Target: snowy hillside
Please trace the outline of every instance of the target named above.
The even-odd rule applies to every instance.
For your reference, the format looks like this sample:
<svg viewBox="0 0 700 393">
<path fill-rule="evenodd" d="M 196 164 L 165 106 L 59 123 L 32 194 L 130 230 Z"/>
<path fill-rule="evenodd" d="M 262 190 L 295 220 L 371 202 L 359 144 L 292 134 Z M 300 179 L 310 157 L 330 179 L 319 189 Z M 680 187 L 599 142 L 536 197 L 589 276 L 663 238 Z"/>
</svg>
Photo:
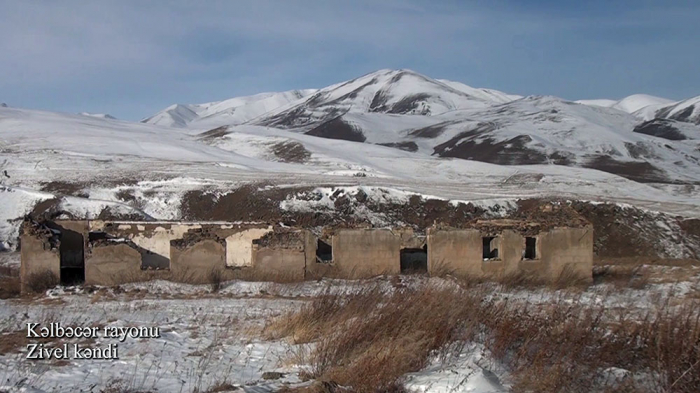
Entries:
<svg viewBox="0 0 700 393">
<path fill-rule="evenodd" d="M 441 116 L 442 122 L 428 127 L 411 130 L 406 133 L 408 139 L 436 155 L 447 157 L 454 157 L 508 165 L 529 164 L 553 164 L 594 168 L 639 181 L 664 182 L 700 180 L 700 156 L 697 151 L 700 128 L 684 126 L 684 138 L 665 138 L 663 134 L 640 132 L 635 128 L 640 122 L 631 115 L 612 109 L 577 104 L 552 97 L 542 97 L 532 96 L 484 110 L 455 112 Z"/>
<path fill-rule="evenodd" d="M 684 142 L 670 141 L 659 132 L 633 132 L 645 119 L 637 117 L 641 111 L 670 104 L 671 100 L 639 94 L 617 101 L 585 101 L 580 105 L 553 97 L 521 97 L 487 89 L 476 89 L 460 83 L 433 79 L 409 70 L 381 70 L 353 80 L 321 89 L 307 98 L 276 109 L 248 123 L 324 138 L 384 145 L 407 151 L 442 157 L 452 157 L 507 165 L 552 164 L 594 168 L 642 182 L 694 182 L 700 180 L 696 133 L 686 128 Z"/>
<path fill-rule="evenodd" d="M 696 124 L 696 125 L 700 125 L 700 95 L 677 103 L 672 105 L 665 106 L 657 111 L 656 117 L 661 118 L 669 119 Z"/>
<path fill-rule="evenodd" d="M 295 90 L 278 93 L 263 93 L 250 96 L 234 98 L 222 101 L 200 104 L 183 105 L 175 104 L 142 121 L 144 123 L 170 127 L 188 127 L 213 128 L 223 125 L 233 125 L 247 122 L 273 110 L 307 96 L 315 92 L 312 88 L 307 90 Z"/>
<path fill-rule="evenodd" d="M 626 97 L 610 107 L 621 110 L 628 113 L 633 113 L 650 106 L 657 106 L 670 104 L 674 101 L 663 98 L 642 94 L 637 94 Z"/>
<path fill-rule="evenodd" d="M 617 109 L 627 113 L 632 114 L 643 120 L 649 120 L 654 118 L 657 110 L 673 103 L 674 101 L 664 98 L 643 94 L 635 94 L 624 98 L 618 101 L 607 99 L 579 100 L 574 102 L 586 105 Z"/>
</svg>

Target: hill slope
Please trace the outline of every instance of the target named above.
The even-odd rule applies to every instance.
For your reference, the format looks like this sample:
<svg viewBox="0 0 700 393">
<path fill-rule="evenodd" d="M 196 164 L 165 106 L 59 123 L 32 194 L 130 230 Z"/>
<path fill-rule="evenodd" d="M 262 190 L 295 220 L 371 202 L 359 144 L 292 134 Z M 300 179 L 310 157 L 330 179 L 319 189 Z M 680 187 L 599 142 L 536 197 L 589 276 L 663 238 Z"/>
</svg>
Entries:
<svg viewBox="0 0 700 393">
<path fill-rule="evenodd" d="M 700 96 L 681 101 L 675 104 L 669 105 L 659 109 L 655 115 L 658 118 L 668 119 L 691 123 L 698 125 L 700 125 Z"/>
<path fill-rule="evenodd" d="M 312 94 L 316 90 L 308 89 L 306 90 L 295 90 L 277 93 L 264 93 L 243 97 L 238 97 L 222 101 L 199 104 L 175 104 L 141 121 L 145 123 L 170 127 L 176 127 L 211 128 L 223 125 L 230 125 L 241 124 L 256 118 L 275 109 Z"/>
</svg>

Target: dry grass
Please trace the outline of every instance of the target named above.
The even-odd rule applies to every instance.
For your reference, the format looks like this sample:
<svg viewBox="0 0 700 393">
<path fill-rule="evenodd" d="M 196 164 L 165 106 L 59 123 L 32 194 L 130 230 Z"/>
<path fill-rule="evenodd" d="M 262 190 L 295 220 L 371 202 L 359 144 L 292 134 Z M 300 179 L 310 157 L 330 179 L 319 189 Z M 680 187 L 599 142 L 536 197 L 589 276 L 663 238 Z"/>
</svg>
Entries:
<svg viewBox="0 0 700 393">
<path fill-rule="evenodd" d="M 386 294 L 376 287 L 369 287 L 349 296 L 328 292 L 302 308 L 299 312 L 287 315 L 269 326 L 267 330 L 273 337 L 290 336 L 298 343 L 316 341 L 316 346 L 308 355 L 311 367 L 310 374 L 315 379 L 333 381 L 344 386 L 351 386 L 358 392 L 381 391 L 399 391 L 403 374 L 423 368 L 432 352 L 445 349 L 452 343 L 469 339 L 465 334 L 474 331 L 472 324 L 477 323 L 477 314 L 471 314 L 480 300 L 475 296 L 461 296 L 460 292 L 448 289 L 426 287 L 421 291 L 403 290 Z M 453 307 L 461 303 L 464 307 Z"/>
<path fill-rule="evenodd" d="M 19 277 L 19 272 L 20 274 L 19 268 L 16 266 L 12 266 L 0 265 L 0 277 L 4 276 L 11 277 Z"/>
<path fill-rule="evenodd" d="M 210 286 L 211 292 L 216 293 L 222 288 L 222 285 L 224 280 L 222 271 L 219 269 L 212 269 L 209 279 L 210 281 Z"/>
<path fill-rule="evenodd" d="M 617 288 L 622 288 L 643 289 L 648 286 L 650 279 L 649 271 L 642 265 L 623 264 L 625 265 L 616 265 L 594 266 L 593 275 L 595 283 L 605 283 L 614 285 Z"/>
<path fill-rule="evenodd" d="M 21 290 L 21 286 L 19 277 L 6 277 L 0 276 L 0 299 L 6 299 L 10 298 L 19 297 Z"/>
<path fill-rule="evenodd" d="M 40 293 L 52 288 L 59 284 L 59 279 L 56 274 L 48 270 L 37 273 L 33 273 L 28 276 L 26 282 L 27 288 L 31 291 L 35 293 Z"/>
<path fill-rule="evenodd" d="M 329 291 L 297 311 L 279 318 L 265 329 L 270 338 L 291 337 L 295 343 L 315 343 L 310 349 L 300 355 L 310 367 L 309 376 L 314 379 L 349 387 L 358 392 L 402 391 L 402 375 L 424 368 L 432 355 L 444 355 L 474 341 L 482 342 L 495 358 L 509 370 L 514 391 L 533 392 L 585 392 L 596 391 L 619 392 L 697 392 L 700 384 L 700 311 L 696 304 L 662 308 L 641 317 L 618 311 L 614 314 L 603 308 L 577 301 L 555 300 L 545 306 L 521 302 L 495 301 L 479 290 L 464 290 L 456 287 L 438 288 L 425 285 L 415 289 L 403 288 L 386 294 L 377 288 L 360 289 L 347 296 Z M 617 382 L 604 378 L 604 370 L 612 367 L 628 370 L 636 377 Z"/>
</svg>

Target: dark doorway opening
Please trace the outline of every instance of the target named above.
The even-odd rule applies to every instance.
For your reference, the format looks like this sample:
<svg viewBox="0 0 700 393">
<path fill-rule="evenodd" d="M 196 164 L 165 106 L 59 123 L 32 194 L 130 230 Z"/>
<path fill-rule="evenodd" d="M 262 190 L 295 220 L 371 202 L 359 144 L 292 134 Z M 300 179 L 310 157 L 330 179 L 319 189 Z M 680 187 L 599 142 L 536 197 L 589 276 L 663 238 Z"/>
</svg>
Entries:
<svg viewBox="0 0 700 393">
<path fill-rule="evenodd" d="M 537 259 L 536 242 L 536 238 L 534 237 L 526 237 L 524 259 Z"/>
<path fill-rule="evenodd" d="M 497 242 L 495 237 L 482 237 L 482 246 L 483 250 L 482 252 L 484 260 L 494 259 L 498 259 L 499 253 L 498 254 Z"/>
<path fill-rule="evenodd" d="M 318 238 L 317 243 L 316 256 L 317 262 L 322 263 L 328 263 L 332 261 L 333 257 L 332 246 L 328 243 Z"/>
<path fill-rule="evenodd" d="M 422 248 L 405 248 L 400 250 L 400 270 L 402 274 L 420 274 L 427 273 L 427 244 Z"/>
<path fill-rule="evenodd" d="M 75 285 L 82 284 L 85 279 L 84 252 L 84 236 L 78 232 L 64 228 L 60 228 L 61 233 L 60 238 L 60 281 L 62 285 Z"/>
</svg>

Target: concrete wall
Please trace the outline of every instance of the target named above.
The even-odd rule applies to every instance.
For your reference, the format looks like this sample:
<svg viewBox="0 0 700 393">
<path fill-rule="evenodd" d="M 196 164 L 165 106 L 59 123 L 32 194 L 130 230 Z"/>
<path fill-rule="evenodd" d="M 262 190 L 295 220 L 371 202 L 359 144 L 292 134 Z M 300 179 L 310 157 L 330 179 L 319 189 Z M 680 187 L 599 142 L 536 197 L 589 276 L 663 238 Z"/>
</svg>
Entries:
<svg viewBox="0 0 700 393">
<path fill-rule="evenodd" d="M 250 277 L 267 277 L 288 281 L 324 277 L 362 278 L 385 274 L 400 274 L 401 248 L 420 248 L 425 241 L 427 245 L 428 273 L 433 274 L 450 273 L 480 277 L 494 277 L 509 274 L 528 273 L 552 281 L 565 274 L 588 280 L 592 280 L 593 228 L 556 228 L 534 235 L 537 240 L 537 258 L 524 260 L 525 238 L 520 232 L 502 226 L 494 230 L 472 229 L 429 228 L 425 239 L 414 235 L 411 229 L 331 229 L 324 235 L 333 248 L 333 260 L 327 264 L 316 261 L 317 238 L 307 230 L 290 231 L 286 229 L 279 231 L 263 224 L 187 223 L 110 223 L 98 221 L 83 221 L 58 221 L 56 226 L 83 234 L 87 241 L 88 231 L 101 231 L 130 240 L 133 244 L 103 244 L 98 241 L 86 247 L 85 276 L 87 284 L 110 285 L 153 277 L 165 277 L 190 282 L 211 282 L 213 271 L 220 271 L 223 279 L 237 278 L 252 273 Z M 20 271 L 23 284 L 31 274 L 50 271 L 60 278 L 60 253 L 58 249 L 51 250 L 47 240 L 35 234 L 22 233 L 22 263 Z M 170 271 L 142 271 L 142 260 L 149 252 L 168 259 Z M 499 253 L 498 259 L 485 261 L 482 255 L 482 240 L 483 236 L 496 236 Z M 265 241 L 253 241 L 264 237 Z"/>
<path fill-rule="evenodd" d="M 56 280 L 60 280 L 60 254 L 57 248 L 51 249 L 48 241 L 40 237 L 37 237 L 32 234 L 23 234 L 20 239 L 21 243 L 21 256 L 20 275 L 21 291 L 24 293 L 29 291 L 28 282 L 34 274 L 44 274 L 48 272 L 54 275 Z"/>
<path fill-rule="evenodd" d="M 564 274 L 587 281 L 592 281 L 593 243 L 592 227 L 584 228 L 556 228 L 531 236 L 537 239 L 537 257 L 531 260 L 523 258 L 525 247 L 525 236 L 511 229 L 504 229 L 497 233 L 483 232 L 477 229 L 443 229 L 429 228 L 428 233 L 428 270 L 431 275 L 449 273 L 474 277 L 495 277 L 513 274 L 525 274 L 547 281 L 554 281 Z M 495 236 L 500 257 L 490 260 L 483 260 L 483 244 L 482 237 Z"/>
<path fill-rule="evenodd" d="M 204 240 L 187 247 L 183 249 L 172 245 L 170 252 L 171 260 L 171 277 L 176 280 L 191 283 L 204 283 L 211 282 L 213 278 L 213 274 L 225 275 L 226 262 L 226 248 L 224 244 L 214 240 Z"/>
<path fill-rule="evenodd" d="M 305 250 L 301 248 L 261 248 L 255 245 L 252 250 L 253 254 L 255 274 L 261 277 L 269 277 L 270 280 L 281 281 L 302 281 L 305 277 L 305 273 L 306 261 Z"/>
<path fill-rule="evenodd" d="M 141 253 L 137 250 L 124 243 L 115 243 L 96 246 L 92 247 L 87 254 L 85 265 L 85 284 L 92 285 L 101 285 L 110 286 L 130 282 L 139 281 L 145 279 L 141 267 Z"/>
<path fill-rule="evenodd" d="M 479 276 L 483 276 L 482 266 L 483 262 L 482 253 L 482 236 L 480 231 L 475 229 L 443 229 L 429 228 L 427 236 L 428 260 L 428 272 L 432 275 L 438 275 L 447 273 L 460 275 Z M 497 262 L 493 262 L 492 266 Z"/>
<path fill-rule="evenodd" d="M 562 275 L 571 276 L 584 280 L 592 283 L 593 254 L 593 228 L 590 226 L 582 228 L 555 228 L 547 232 L 539 234 L 539 238 L 541 254 L 540 258 L 550 279 L 554 280 L 558 278 Z"/>
<path fill-rule="evenodd" d="M 333 275 L 349 278 L 357 278 L 370 277 L 382 274 L 400 274 L 400 259 L 401 237 L 388 229 L 344 229 L 336 232 L 332 239 L 333 255 Z"/>
<path fill-rule="evenodd" d="M 226 238 L 226 265 L 230 267 L 234 267 L 253 266 L 253 248 L 252 244 L 253 240 L 259 239 L 268 233 L 272 231 L 272 227 L 266 228 L 255 228 L 247 229 L 232 235 Z"/>
</svg>

